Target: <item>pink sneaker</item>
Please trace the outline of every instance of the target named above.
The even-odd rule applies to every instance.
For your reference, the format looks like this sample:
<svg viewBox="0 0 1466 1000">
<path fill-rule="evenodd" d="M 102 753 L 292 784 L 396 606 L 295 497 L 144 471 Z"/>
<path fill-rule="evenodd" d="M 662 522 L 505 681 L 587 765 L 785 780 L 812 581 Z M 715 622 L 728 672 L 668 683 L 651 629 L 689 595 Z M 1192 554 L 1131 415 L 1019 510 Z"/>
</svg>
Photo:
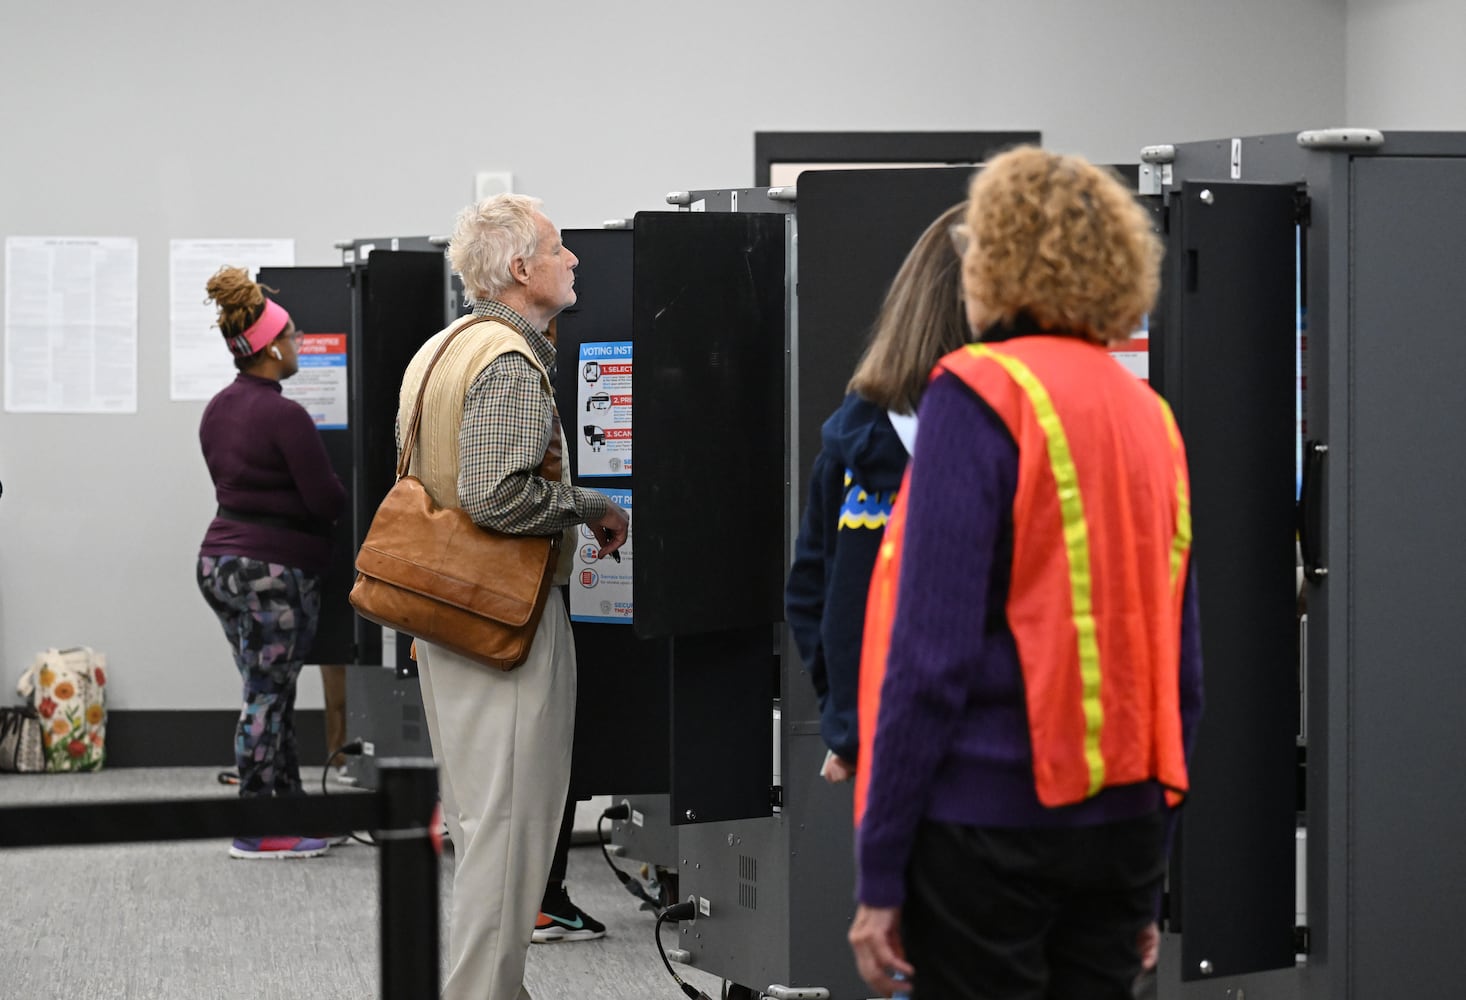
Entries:
<svg viewBox="0 0 1466 1000">
<path fill-rule="evenodd" d="M 235 838 L 228 852 L 233 858 L 248 859 L 312 858 L 325 854 L 329 846 L 325 840 L 304 837 L 269 836 L 260 838 Z"/>
</svg>

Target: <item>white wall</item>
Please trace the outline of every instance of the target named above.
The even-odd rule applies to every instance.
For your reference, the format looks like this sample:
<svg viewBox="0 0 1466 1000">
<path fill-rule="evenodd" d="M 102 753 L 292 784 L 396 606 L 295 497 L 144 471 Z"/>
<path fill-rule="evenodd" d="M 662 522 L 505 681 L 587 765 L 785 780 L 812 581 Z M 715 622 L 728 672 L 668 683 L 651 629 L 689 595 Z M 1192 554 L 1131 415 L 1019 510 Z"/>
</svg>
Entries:
<svg viewBox="0 0 1466 1000">
<path fill-rule="evenodd" d="M 1347 0 L 1347 126 L 1404 130 L 1466 130 L 1466 61 L 1461 57 L 1466 44 L 1466 4 L 1459 0 Z"/>
<path fill-rule="evenodd" d="M 471 194 L 476 169 L 513 170 L 517 189 L 542 196 L 555 222 L 579 227 L 657 207 L 668 190 L 750 184 L 755 130 L 1041 129 L 1049 146 L 1107 162 L 1133 162 L 1142 144 L 1331 125 L 1343 116 L 1345 14 L 1340 0 L 1102 0 L 905 0 L 853 0 L 511 4 L 458 0 L 216 3 L 82 1 L 0 4 L 0 235 L 125 235 L 140 239 L 139 413 L 123 417 L 0 415 L 0 696 L 39 647 L 87 642 L 111 655 L 113 708 L 223 708 L 237 705 L 238 685 L 221 635 L 193 585 L 194 552 L 214 505 L 195 435 L 202 406 L 168 401 L 167 240 L 182 237 L 294 237 L 298 264 L 336 263 L 335 239 L 443 232 Z M 319 705 L 319 690 L 302 689 L 303 706 Z"/>
</svg>

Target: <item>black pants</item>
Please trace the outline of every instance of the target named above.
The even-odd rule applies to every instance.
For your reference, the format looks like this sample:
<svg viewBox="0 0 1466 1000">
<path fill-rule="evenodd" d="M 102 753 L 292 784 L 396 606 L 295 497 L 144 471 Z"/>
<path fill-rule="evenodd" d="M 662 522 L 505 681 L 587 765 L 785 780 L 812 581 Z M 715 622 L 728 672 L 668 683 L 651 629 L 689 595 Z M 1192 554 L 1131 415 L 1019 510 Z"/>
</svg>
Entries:
<svg viewBox="0 0 1466 1000">
<path fill-rule="evenodd" d="M 547 893 L 552 889 L 557 889 L 565 882 L 568 866 L 568 855 L 572 840 L 577 802 L 573 788 L 568 794 L 567 800 L 547 882 Z"/>
<path fill-rule="evenodd" d="M 1137 820 L 1084 828 L 1019 830 L 926 823 L 919 830 L 908 874 L 902 933 L 907 957 L 915 969 L 913 997 L 921 1000 L 1128 1000 L 1141 963 L 1135 946 L 1139 932 L 1154 918 L 1155 903 L 1164 872 L 1164 818 L 1159 813 Z"/>
</svg>

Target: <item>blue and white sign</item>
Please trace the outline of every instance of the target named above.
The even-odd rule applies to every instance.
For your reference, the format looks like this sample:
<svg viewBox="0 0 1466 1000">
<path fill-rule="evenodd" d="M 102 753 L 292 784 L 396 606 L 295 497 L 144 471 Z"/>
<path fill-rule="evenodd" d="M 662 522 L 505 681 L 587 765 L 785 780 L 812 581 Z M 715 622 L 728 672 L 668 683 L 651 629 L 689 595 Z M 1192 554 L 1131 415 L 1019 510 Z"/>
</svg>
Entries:
<svg viewBox="0 0 1466 1000">
<path fill-rule="evenodd" d="M 632 390 L 633 374 L 632 345 L 629 341 L 584 343 L 580 346 L 577 379 L 577 407 L 574 424 L 578 432 L 577 469 L 579 478 L 624 476 L 632 474 Z"/>
<path fill-rule="evenodd" d="M 632 570 L 634 531 L 634 518 L 632 514 L 632 494 L 630 490 L 600 489 L 602 493 L 626 510 L 631 523 L 627 541 L 618 551 L 619 562 L 612 557 L 596 560 L 600 545 L 588 525 L 581 524 L 577 530 L 577 549 L 570 584 L 570 618 L 577 621 L 631 624 L 633 616 Z"/>
<path fill-rule="evenodd" d="M 310 415 L 319 430 L 348 428 L 347 339 L 345 334 L 323 333 L 306 333 L 297 350 L 299 367 L 297 373 L 282 382 L 282 391 L 285 396 L 299 403 Z"/>
</svg>

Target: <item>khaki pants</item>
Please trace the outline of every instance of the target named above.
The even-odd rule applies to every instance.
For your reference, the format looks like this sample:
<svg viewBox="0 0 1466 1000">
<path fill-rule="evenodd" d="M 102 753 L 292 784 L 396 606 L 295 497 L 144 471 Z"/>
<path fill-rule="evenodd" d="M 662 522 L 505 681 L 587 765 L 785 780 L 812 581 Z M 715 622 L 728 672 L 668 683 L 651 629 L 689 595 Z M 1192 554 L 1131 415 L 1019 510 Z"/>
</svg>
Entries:
<svg viewBox="0 0 1466 1000">
<path fill-rule="evenodd" d="M 560 587 L 552 591 L 526 663 L 509 673 L 486 667 L 420 640 L 417 644 L 420 685 L 434 754 L 439 764 L 444 813 L 454 847 L 455 865 L 449 928 L 449 971 L 443 992 L 444 1000 L 529 1000 L 522 982 L 526 957 L 550 867 L 567 794 L 575 716 L 576 668 L 573 641 Z"/>
</svg>

